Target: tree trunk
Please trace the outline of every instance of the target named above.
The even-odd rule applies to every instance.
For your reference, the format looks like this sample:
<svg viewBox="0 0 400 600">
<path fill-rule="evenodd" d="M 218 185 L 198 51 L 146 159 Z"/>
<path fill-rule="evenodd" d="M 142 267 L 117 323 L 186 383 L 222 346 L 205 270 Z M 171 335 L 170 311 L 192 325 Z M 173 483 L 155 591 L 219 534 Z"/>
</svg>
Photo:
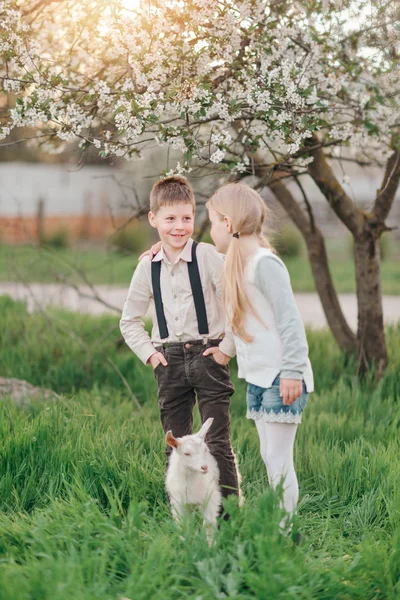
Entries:
<svg viewBox="0 0 400 600">
<path fill-rule="evenodd" d="M 355 354 L 357 350 L 357 339 L 354 333 L 350 328 L 343 314 L 334 286 L 330 273 L 324 238 L 318 227 L 314 232 L 304 236 L 307 246 L 309 258 L 317 291 L 329 326 L 339 346 L 344 352 Z"/>
<path fill-rule="evenodd" d="M 37 206 L 37 241 L 39 246 L 43 248 L 45 236 L 44 227 L 44 198 L 39 198 Z"/>
<path fill-rule="evenodd" d="M 315 284 L 328 324 L 341 350 L 347 353 L 356 353 L 357 347 L 357 338 L 348 325 L 341 308 L 330 273 L 324 238 L 321 231 L 312 217 L 312 212 L 308 216 L 296 201 L 291 193 L 281 180 L 276 179 L 269 183 L 269 187 L 281 205 L 286 211 L 303 236 L 306 243 Z"/>
<path fill-rule="evenodd" d="M 354 239 L 354 246 L 358 309 L 358 331 L 357 335 L 359 363 L 362 370 L 368 370 L 370 364 L 374 365 L 377 378 L 381 377 L 387 366 L 388 360 L 385 341 L 380 274 L 380 251 L 379 238 L 374 235 L 367 225 L 363 232 Z"/>
<path fill-rule="evenodd" d="M 384 222 L 390 211 L 400 180 L 400 151 L 395 144 L 397 139 L 393 138 L 394 151 L 388 160 L 381 188 L 378 193 L 371 213 L 364 212 L 354 204 L 339 183 L 321 147 L 314 150 L 310 147 L 310 154 L 315 159 L 308 167 L 308 171 L 336 214 L 353 235 L 354 241 L 358 311 L 357 353 L 360 368 L 366 372 L 373 364 L 377 379 L 382 376 L 388 364 L 388 359 L 385 341 L 380 274 L 380 249 L 379 242 L 382 232 L 389 229 Z M 305 143 L 310 146 L 318 142 L 316 135 Z"/>
</svg>

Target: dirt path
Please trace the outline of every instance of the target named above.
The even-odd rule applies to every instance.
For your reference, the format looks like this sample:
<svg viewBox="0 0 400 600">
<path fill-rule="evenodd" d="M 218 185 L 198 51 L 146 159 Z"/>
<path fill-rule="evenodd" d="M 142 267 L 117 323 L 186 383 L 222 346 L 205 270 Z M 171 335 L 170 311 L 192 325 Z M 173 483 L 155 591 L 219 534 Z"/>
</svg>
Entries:
<svg viewBox="0 0 400 600">
<path fill-rule="evenodd" d="M 27 287 L 19 283 L 0 282 L 0 295 L 6 294 L 15 299 L 26 300 L 30 312 L 41 307 L 52 305 L 63 307 L 69 310 L 95 315 L 107 313 L 118 315 L 122 308 L 127 292 L 127 287 L 97 285 L 92 289 L 81 285 L 78 290 L 58 284 L 31 284 Z M 317 329 L 327 327 L 326 321 L 319 298 L 315 293 L 299 293 L 294 295 L 305 325 Z M 400 322 L 400 296 L 384 296 L 383 300 L 384 312 L 384 319 L 386 324 Z M 357 323 L 357 309 L 356 298 L 354 294 L 340 294 L 339 299 L 345 315 L 351 327 L 355 330 Z M 94 299 L 96 294 L 102 299 L 105 304 Z"/>
</svg>

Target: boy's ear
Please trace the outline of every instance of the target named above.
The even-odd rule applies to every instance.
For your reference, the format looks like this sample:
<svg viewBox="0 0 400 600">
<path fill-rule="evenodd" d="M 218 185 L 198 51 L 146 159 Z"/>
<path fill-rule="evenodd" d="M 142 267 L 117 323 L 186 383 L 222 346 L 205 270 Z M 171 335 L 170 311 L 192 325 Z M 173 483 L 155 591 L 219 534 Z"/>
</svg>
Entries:
<svg viewBox="0 0 400 600">
<path fill-rule="evenodd" d="M 149 211 L 148 215 L 148 219 L 150 224 L 153 228 L 156 228 L 155 217 L 154 213 L 150 211 Z"/>
</svg>

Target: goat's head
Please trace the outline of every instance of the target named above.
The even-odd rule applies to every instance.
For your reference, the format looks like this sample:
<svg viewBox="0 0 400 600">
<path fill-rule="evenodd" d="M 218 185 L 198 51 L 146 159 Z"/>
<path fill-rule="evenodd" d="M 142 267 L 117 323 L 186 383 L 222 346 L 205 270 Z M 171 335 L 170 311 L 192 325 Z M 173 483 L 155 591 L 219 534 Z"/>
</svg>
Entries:
<svg viewBox="0 0 400 600">
<path fill-rule="evenodd" d="M 196 434 L 185 436 L 181 438 L 175 438 L 170 430 L 168 431 L 165 437 L 166 443 L 172 447 L 179 455 L 182 465 L 188 469 L 196 471 L 204 474 L 208 472 L 209 464 L 209 450 L 204 440 L 205 436 L 212 424 L 214 419 L 209 417 L 205 422 L 201 428 Z"/>
</svg>

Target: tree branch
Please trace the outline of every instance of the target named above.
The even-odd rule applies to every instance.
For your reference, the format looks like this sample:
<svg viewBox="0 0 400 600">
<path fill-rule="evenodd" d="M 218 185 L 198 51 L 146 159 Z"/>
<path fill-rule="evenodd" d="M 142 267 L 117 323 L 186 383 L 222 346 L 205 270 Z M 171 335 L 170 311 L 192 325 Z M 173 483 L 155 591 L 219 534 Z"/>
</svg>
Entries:
<svg viewBox="0 0 400 600">
<path fill-rule="evenodd" d="M 311 233 L 311 224 L 304 211 L 295 199 L 289 190 L 279 178 L 275 178 L 267 185 L 274 194 L 297 227 L 302 233 L 305 236 Z"/>
<path fill-rule="evenodd" d="M 309 153 L 314 159 L 308 166 L 308 172 L 326 198 L 331 207 L 340 219 L 355 236 L 362 231 L 363 224 L 362 213 L 346 193 L 338 181 L 321 148 L 314 148 L 318 143 L 318 139 L 315 135 L 307 141 L 305 147 L 310 146 Z"/>
<path fill-rule="evenodd" d="M 387 163 L 383 180 L 381 187 L 376 197 L 372 212 L 382 224 L 384 222 L 388 215 L 395 197 L 400 181 L 400 150 L 395 150 L 389 158 Z"/>
<path fill-rule="evenodd" d="M 314 216 L 310 202 L 306 194 L 303 186 L 301 183 L 298 175 L 294 174 L 293 176 L 302 194 L 306 208 L 310 221 L 311 231 L 314 232 L 315 230 L 315 221 Z"/>
</svg>

